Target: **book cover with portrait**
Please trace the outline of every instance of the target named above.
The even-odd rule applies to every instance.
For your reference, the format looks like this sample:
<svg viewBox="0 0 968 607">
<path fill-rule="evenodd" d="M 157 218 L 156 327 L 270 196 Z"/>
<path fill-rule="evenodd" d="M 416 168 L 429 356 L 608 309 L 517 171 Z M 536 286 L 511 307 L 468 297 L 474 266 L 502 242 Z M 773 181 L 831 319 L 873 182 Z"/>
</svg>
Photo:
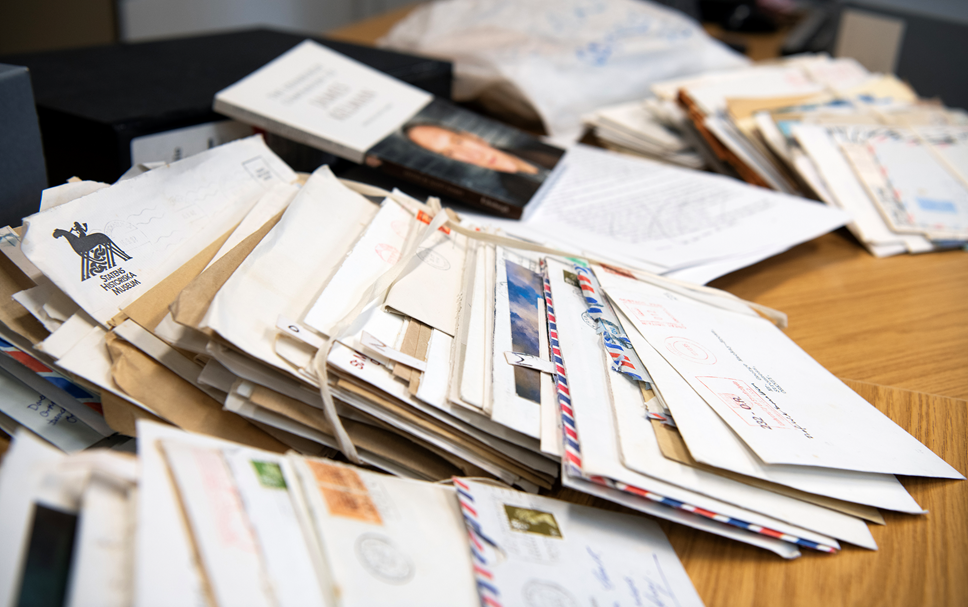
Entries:
<svg viewBox="0 0 968 607">
<path fill-rule="evenodd" d="M 523 209 L 545 183 L 564 152 L 521 131 L 459 107 L 311 41 L 307 40 L 242 80 L 217 93 L 213 109 L 228 116 L 361 164 L 365 163 L 441 194 L 505 217 L 520 218 Z"/>
</svg>

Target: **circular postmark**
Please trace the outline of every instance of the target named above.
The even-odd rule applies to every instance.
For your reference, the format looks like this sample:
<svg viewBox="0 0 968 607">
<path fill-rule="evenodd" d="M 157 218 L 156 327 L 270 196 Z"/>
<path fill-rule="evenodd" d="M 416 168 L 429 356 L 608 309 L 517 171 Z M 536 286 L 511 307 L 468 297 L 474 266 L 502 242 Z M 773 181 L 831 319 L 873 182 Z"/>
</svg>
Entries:
<svg viewBox="0 0 968 607">
<path fill-rule="evenodd" d="M 591 317 L 587 311 L 583 311 L 580 316 L 583 322 L 592 329 L 597 330 L 597 321 Z"/>
<path fill-rule="evenodd" d="M 570 593 L 559 585 L 549 581 L 541 580 L 530 580 L 524 586 L 522 590 L 522 595 L 525 602 L 529 607 L 577 607 L 578 603 Z"/>
<path fill-rule="evenodd" d="M 405 584 L 414 576 L 414 567 L 410 559 L 391 542 L 389 538 L 378 534 L 367 533 L 359 537 L 356 543 L 355 550 L 357 558 L 367 571 L 382 581 L 392 584 Z"/>
<path fill-rule="evenodd" d="M 383 243 L 375 245 L 375 252 L 385 263 L 394 264 L 400 259 L 400 252 L 396 247 Z"/>
<path fill-rule="evenodd" d="M 715 364 L 717 360 L 715 356 L 698 343 L 692 340 L 683 337 L 671 336 L 665 339 L 666 348 L 672 353 L 688 361 L 700 364 L 709 365 Z"/>
<path fill-rule="evenodd" d="M 429 266 L 438 270 L 445 271 L 449 270 L 451 266 L 450 262 L 444 257 L 430 248 L 423 248 L 417 251 L 416 256 Z"/>
</svg>

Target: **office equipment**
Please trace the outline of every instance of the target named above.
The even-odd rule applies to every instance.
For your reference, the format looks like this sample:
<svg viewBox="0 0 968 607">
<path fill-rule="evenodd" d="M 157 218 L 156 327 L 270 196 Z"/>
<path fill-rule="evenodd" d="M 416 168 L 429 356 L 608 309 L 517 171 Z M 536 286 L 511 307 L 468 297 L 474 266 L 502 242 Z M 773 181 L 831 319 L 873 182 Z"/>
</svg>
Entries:
<svg viewBox="0 0 968 607">
<path fill-rule="evenodd" d="M 39 209 L 40 193 L 47 185 L 47 177 L 31 82 L 28 68 L 0 63 L 0 130 L 4 135 L 0 148 L 0 180 L 4 185 L 0 198 L 0 224 L 6 225 L 17 224 L 20 218 Z"/>
</svg>

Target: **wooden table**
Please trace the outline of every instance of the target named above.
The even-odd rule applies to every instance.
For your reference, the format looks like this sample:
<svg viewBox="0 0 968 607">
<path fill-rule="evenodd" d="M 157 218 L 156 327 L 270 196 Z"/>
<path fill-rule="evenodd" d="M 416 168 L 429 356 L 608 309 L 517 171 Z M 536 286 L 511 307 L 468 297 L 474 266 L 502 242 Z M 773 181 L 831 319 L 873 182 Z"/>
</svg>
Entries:
<svg viewBox="0 0 968 607">
<path fill-rule="evenodd" d="M 844 229 L 796 247 L 784 253 L 714 281 L 711 285 L 788 313 L 790 322 L 787 334 L 818 361 L 960 471 L 968 475 L 968 252 L 961 250 L 878 259 L 868 254 Z M 902 478 L 902 482 L 928 514 L 919 517 L 885 512 L 886 526 L 871 526 L 879 551 L 870 551 L 848 546 L 835 555 L 807 551 L 796 561 L 786 561 L 766 551 L 673 524 L 661 522 L 706 606 L 848 605 L 897 606 L 968 605 L 968 482 Z M 371 44 L 411 10 L 406 8 L 326 34 L 357 43 Z M 620 507 L 573 492 L 562 492 L 562 497 L 615 510 Z"/>
</svg>

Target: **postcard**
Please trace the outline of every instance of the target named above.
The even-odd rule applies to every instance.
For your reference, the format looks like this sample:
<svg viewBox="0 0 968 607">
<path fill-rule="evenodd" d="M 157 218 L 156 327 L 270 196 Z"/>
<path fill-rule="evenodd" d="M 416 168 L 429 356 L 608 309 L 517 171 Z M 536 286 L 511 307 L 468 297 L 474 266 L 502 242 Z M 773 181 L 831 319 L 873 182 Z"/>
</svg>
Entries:
<svg viewBox="0 0 968 607">
<path fill-rule="evenodd" d="M 537 261 L 499 246 L 496 251 L 492 369 L 493 385 L 491 419 L 534 438 L 540 438 L 540 415 L 542 399 L 553 398 L 552 377 L 537 370 L 508 364 L 504 352 L 519 352 L 549 361 L 548 347 L 542 352 L 543 335 L 547 334 L 543 292 L 543 277 Z"/>
</svg>

